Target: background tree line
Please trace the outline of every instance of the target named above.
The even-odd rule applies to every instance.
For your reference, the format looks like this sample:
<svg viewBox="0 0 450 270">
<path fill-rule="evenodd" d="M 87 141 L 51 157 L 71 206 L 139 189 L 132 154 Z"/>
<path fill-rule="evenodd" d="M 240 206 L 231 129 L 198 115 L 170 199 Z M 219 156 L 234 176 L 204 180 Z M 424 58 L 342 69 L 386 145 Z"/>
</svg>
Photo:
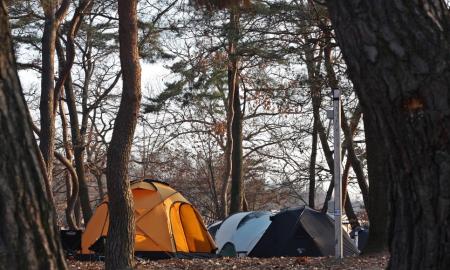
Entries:
<svg viewBox="0 0 450 270">
<path fill-rule="evenodd" d="M 55 207 L 59 225 L 78 229 L 88 222 L 94 208 L 107 191 L 112 199 L 110 211 L 129 218 L 111 221 L 112 240 L 108 242 L 107 268 L 132 266 L 133 217 L 128 180 L 145 176 L 167 180 L 190 198 L 208 220 L 217 220 L 241 210 L 271 209 L 304 204 L 326 212 L 332 193 L 333 152 L 325 110 L 329 103 L 329 88 L 343 89 L 343 173 L 345 210 L 353 227 L 360 226 L 354 207 L 357 200 L 369 217 L 371 229 L 368 251 L 383 250 L 387 244 L 387 222 L 390 209 L 391 244 L 391 269 L 426 267 L 439 270 L 448 265 L 448 218 L 446 163 L 448 151 L 445 111 L 449 104 L 442 98 L 448 89 L 448 18 L 448 6 L 444 1 L 403 3 L 327 1 L 327 6 L 313 1 L 258 1 L 235 4 L 230 1 L 199 1 L 193 6 L 181 1 L 18 1 L 8 6 L 2 1 L 2 37 L 7 41 L 2 49 L 2 70 L 12 70 L 2 78 L 6 90 L 20 90 L 15 69 L 23 70 L 24 81 L 31 76 L 39 77 L 39 85 L 27 84 L 24 90 L 27 107 L 23 107 L 19 97 L 15 97 L 25 127 L 30 115 L 35 138 L 26 127 L 21 131 L 6 128 L 4 134 L 24 134 L 29 152 L 37 138 L 40 151 L 34 151 L 30 162 L 39 172 L 29 173 L 22 181 L 35 177 L 41 179 L 45 193 L 38 201 L 51 203 L 40 211 L 45 214 Z M 153 84 L 144 90 L 143 108 L 139 110 L 141 78 L 152 76 L 151 69 L 139 70 L 142 65 L 158 62 L 171 71 L 165 85 Z M 61 258 L 48 255 L 58 250 L 57 240 L 48 251 L 46 263 L 64 268 Z M 414 18 L 423 19 L 409 32 L 402 32 Z M 418 258 L 413 254 L 430 251 L 428 258 Z M 14 61 L 10 49 L 13 43 L 18 61 Z M 432 55 L 423 55 L 431 48 L 438 48 Z M 56 241 L 49 227 L 47 239 Z M 51 215 L 45 218 L 53 224 Z M 422 234 L 430 236 L 426 242 Z"/>
</svg>

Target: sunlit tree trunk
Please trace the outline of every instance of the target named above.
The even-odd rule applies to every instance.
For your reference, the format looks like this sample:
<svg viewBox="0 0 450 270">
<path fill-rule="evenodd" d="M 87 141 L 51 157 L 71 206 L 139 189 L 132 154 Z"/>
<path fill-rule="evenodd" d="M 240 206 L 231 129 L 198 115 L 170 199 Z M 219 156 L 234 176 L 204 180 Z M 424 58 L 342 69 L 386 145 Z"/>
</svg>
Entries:
<svg viewBox="0 0 450 270">
<path fill-rule="evenodd" d="M 106 248 L 106 269 L 132 269 L 133 265 L 134 251 L 134 240 L 135 222 L 134 217 L 133 202 L 128 175 L 128 166 L 133 138 L 139 112 L 141 96 L 141 70 L 139 62 L 138 43 L 137 4 L 137 0 L 119 0 L 118 4 L 119 22 L 120 61 L 121 63 L 123 87 L 121 101 L 107 155 L 107 184 L 109 203 L 108 205 L 110 222 Z"/>
</svg>

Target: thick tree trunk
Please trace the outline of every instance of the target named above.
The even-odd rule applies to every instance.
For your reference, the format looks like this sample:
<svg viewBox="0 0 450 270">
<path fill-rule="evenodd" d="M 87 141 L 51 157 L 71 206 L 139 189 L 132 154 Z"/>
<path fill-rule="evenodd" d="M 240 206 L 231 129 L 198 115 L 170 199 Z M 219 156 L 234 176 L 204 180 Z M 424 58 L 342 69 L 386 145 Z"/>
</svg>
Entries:
<svg viewBox="0 0 450 270">
<path fill-rule="evenodd" d="M 389 243 L 391 255 L 389 269 L 450 269 L 450 121 L 449 117 L 450 67 L 450 50 L 449 11 L 444 1 L 419 1 L 415 0 L 383 1 L 345 1 L 329 0 L 328 4 L 336 35 L 347 63 L 349 74 L 361 103 L 364 115 L 370 115 L 370 126 L 379 131 L 384 145 L 383 149 L 390 149 L 385 155 L 384 175 L 388 176 L 391 197 L 389 201 L 391 221 Z"/>
<path fill-rule="evenodd" d="M 118 0 L 119 26 L 120 58 L 121 63 L 123 86 L 122 97 L 107 155 L 107 185 L 109 201 L 109 214 L 110 222 L 107 242 L 106 247 L 106 269 L 132 269 L 133 265 L 134 251 L 134 239 L 135 225 L 133 205 L 133 200 L 128 179 L 128 166 L 132 142 L 140 106 L 141 94 L 141 71 L 139 61 L 138 45 L 137 4 L 137 0 Z"/>
<path fill-rule="evenodd" d="M 368 213 L 370 228 L 368 242 L 363 253 L 374 253 L 383 251 L 387 249 L 388 239 L 388 215 L 389 185 L 388 181 L 389 177 L 385 168 L 386 158 L 390 153 L 383 148 L 384 145 L 380 136 L 380 132 L 374 125 L 375 121 L 369 114 L 363 116 L 365 130 L 365 134 L 367 157 L 367 161 L 369 185 L 369 209 Z"/>
<path fill-rule="evenodd" d="M 30 125 L 30 120 L 22 93 L 18 77 L 9 30 L 8 20 L 6 7 L 7 3 L 1 0 L 0 5 L 0 138 L 0 212 L 1 219 L 0 234 L 0 267 L 10 269 L 66 269 L 65 263 L 57 231 L 54 208 L 50 202 L 45 190 L 44 175 L 40 168 L 37 154 L 39 150 L 33 137 Z"/>
<path fill-rule="evenodd" d="M 243 195 L 243 168 L 242 129 L 242 114 L 240 100 L 239 77 L 239 60 L 236 49 L 239 37 L 239 16 L 240 18 L 238 7 L 234 7 L 230 9 L 230 19 L 229 40 L 230 44 L 229 53 L 228 81 L 229 87 L 229 97 L 232 101 L 232 128 L 231 132 L 232 138 L 232 147 L 231 156 L 232 160 L 231 173 L 231 183 L 230 206 L 230 214 L 237 212 L 242 211 Z"/>
</svg>

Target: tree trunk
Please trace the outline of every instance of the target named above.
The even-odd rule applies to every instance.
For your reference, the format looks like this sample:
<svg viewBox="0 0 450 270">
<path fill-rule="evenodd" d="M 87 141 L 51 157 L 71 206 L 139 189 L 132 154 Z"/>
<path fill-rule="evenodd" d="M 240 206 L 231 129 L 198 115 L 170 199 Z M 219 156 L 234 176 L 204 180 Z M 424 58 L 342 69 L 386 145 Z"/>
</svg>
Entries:
<svg viewBox="0 0 450 270">
<path fill-rule="evenodd" d="M 361 226 L 360 225 L 360 224 L 357 217 L 355 213 L 349 196 L 348 191 L 346 191 L 346 197 L 347 197 L 343 205 L 344 205 L 344 209 L 352 229 L 354 229 Z"/>
<path fill-rule="evenodd" d="M 353 142 L 353 138 L 354 134 L 350 128 L 347 120 L 342 105 L 341 108 L 341 113 L 342 119 L 341 124 L 345 139 L 345 146 L 348 153 L 347 156 L 350 162 L 354 172 L 356 176 L 357 181 L 360 188 L 363 199 L 364 204 L 367 212 L 369 211 L 368 206 L 369 208 L 369 189 L 363 169 L 361 162 L 356 155 Z M 357 122 L 359 122 L 360 114 L 361 116 L 361 112 L 358 107 L 355 111 L 355 114 L 358 114 Z"/>
<path fill-rule="evenodd" d="M 47 172 L 48 185 L 51 187 L 52 183 L 52 178 L 55 143 L 55 115 L 53 103 L 54 103 L 54 57 L 56 34 L 58 26 L 56 23 L 54 18 L 46 18 L 44 22 L 44 29 L 42 39 L 42 64 L 40 110 L 40 127 L 41 131 L 40 136 L 40 142 L 39 146 L 44 160 Z"/>
<path fill-rule="evenodd" d="M 66 187 L 67 205 L 65 211 L 67 224 L 70 229 L 78 229 L 73 214 L 78 196 L 78 182 L 77 177 L 72 177 L 69 171 L 67 170 L 64 175 L 66 182 Z M 72 161 L 73 159 L 72 150 L 69 144 L 69 140 L 67 130 L 67 120 L 66 118 L 62 100 L 59 100 L 59 107 L 61 123 L 63 138 L 64 149 L 66 154 L 67 164 L 73 172 L 73 165 Z"/>
<path fill-rule="evenodd" d="M 321 121 L 319 121 L 319 136 L 324 153 L 327 163 L 329 167 L 330 171 L 333 171 L 334 165 L 333 154 L 328 144 L 327 137 L 323 125 Z M 361 112 L 358 105 L 353 114 L 349 125 L 352 138 L 356 131 L 356 127 L 357 127 L 361 116 Z M 322 212 L 326 212 L 328 209 L 328 202 L 331 198 L 333 192 L 334 186 L 334 181 L 330 181 L 330 183 L 326 195 L 324 203 L 322 207 Z M 346 170 L 344 170 L 343 176 L 343 180 L 347 181 L 345 174 L 350 169 L 349 165 L 353 165 L 348 161 L 344 169 L 349 168 Z M 345 190 L 347 184 L 346 181 L 343 185 L 343 190 Z M 345 147 L 342 156 L 344 156 L 346 148 Z M 342 197 L 345 200 L 346 195 Z M 331 78 L 335 78 L 332 75 Z M 346 194 L 344 191 L 342 194 Z M 342 204 L 345 205 L 345 203 Z"/>
<path fill-rule="evenodd" d="M 106 245 L 106 269 L 132 269 L 133 265 L 134 251 L 134 239 L 135 225 L 133 205 L 133 200 L 128 179 L 128 166 L 132 142 L 140 106 L 141 94 L 140 86 L 141 82 L 140 76 L 141 72 L 139 61 L 138 45 L 137 4 L 137 0 L 119 0 L 118 4 L 119 22 L 119 35 L 121 68 L 123 73 L 123 84 L 122 97 L 107 155 L 107 185 L 109 201 L 109 214 L 110 222 L 107 242 Z"/>
<path fill-rule="evenodd" d="M 0 229 L 0 266 L 9 269 L 66 269 L 64 258 L 59 240 L 54 209 L 45 191 L 44 175 L 40 168 L 37 154 L 39 150 L 37 146 L 30 127 L 31 119 L 28 115 L 17 72 L 9 30 L 8 20 L 6 7 L 7 3 L 1 0 L 0 5 L 0 63 L 0 183 L 0 214 L 2 218 Z"/>
<path fill-rule="evenodd" d="M 54 84 L 55 77 L 54 73 L 55 69 L 54 65 L 55 47 L 58 28 L 68 9 L 69 5 L 69 0 L 63 0 L 58 8 L 56 5 L 60 2 L 54 1 L 41 2 L 45 14 L 44 27 L 42 39 L 42 63 L 41 86 L 40 109 L 40 127 L 41 131 L 40 136 L 40 143 L 39 147 L 41 151 L 46 167 L 48 185 L 51 187 L 52 183 L 52 179 L 55 144 L 55 123 L 57 104 L 55 89 Z M 53 203 L 53 196 L 51 199 Z"/>
<path fill-rule="evenodd" d="M 321 121 L 319 121 L 319 128 L 318 130 L 322 148 L 330 171 L 333 172 L 334 170 L 334 164 L 333 153 L 328 145 L 327 136 L 325 132 L 325 129 Z M 331 198 L 333 191 L 334 186 L 334 182 L 333 178 L 331 178 L 324 202 L 322 207 L 321 212 L 326 213 L 328 209 L 328 203 Z"/>
<path fill-rule="evenodd" d="M 389 202 L 391 223 L 389 238 L 390 258 L 389 269 L 450 269 L 450 120 L 448 115 L 449 109 L 450 75 L 450 50 L 449 11 L 444 1 L 405 1 L 377 1 L 363 0 L 343 1 L 329 0 L 328 4 L 336 34 L 348 67 L 349 74 L 361 103 L 364 115 L 370 115 L 370 125 L 381 134 L 383 149 L 390 149 L 384 153 L 384 175 L 388 176 L 390 196 Z"/>
<path fill-rule="evenodd" d="M 370 114 L 364 114 L 363 117 L 365 130 L 365 134 L 367 157 L 367 161 L 369 185 L 369 209 L 368 214 L 370 227 L 369 234 L 369 238 L 363 253 L 374 253 L 383 251 L 387 249 L 388 239 L 388 210 L 389 188 L 388 181 L 389 177 L 385 168 L 386 156 L 390 153 L 383 148 L 382 139 L 380 136 L 380 131 L 375 128 L 374 127 L 375 120 L 371 119 Z"/>
<path fill-rule="evenodd" d="M 369 188 L 367 184 L 361 162 L 359 160 L 354 150 L 353 140 L 354 130 L 351 129 L 346 118 L 345 112 L 342 105 L 340 107 L 342 120 L 341 123 L 341 127 L 343 131 L 345 139 L 345 143 L 344 147 L 348 153 L 348 159 L 350 160 L 357 179 L 357 181 L 361 191 L 366 209 L 368 212 L 369 196 Z M 339 89 L 338 79 L 334 71 L 333 64 L 331 41 L 331 30 L 326 29 L 325 34 L 327 41 L 327 45 L 324 50 L 325 58 L 325 67 L 327 75 L 328 83 L 331 89 Z M 358 105 L 351 120 L 355 120 L 355 125 L 354 127 L 355 131 L 361 115 L 361 111 Z"/>
<path fill-rule="evenodd" d="M 228 215 L 228 191 L 230 183 L 232 158 L 231 156 L 232 148 L 232 138 L 231 132 L 232 120 L 233 116 L 231 114 L 233 113 L 232 104 L 232 99 L 228 96 L 227 118 L 227 122 L 226 141 L 224 157 L 224 170 L 222 178 L 222 182 L 220 199 L 221 207 L 220 218 L 225 219 Z M 228 95 L 231 95 L 230 91 Z"/>
<path fill-rule="evenodd" d="M 315 113 L 314 116 L 313 124 L 312 141 L 312 146 L 310 159 L 309 170 L 309 200 L 308 202 L 310 207 L 314 209 L 315 207 L 315 182 L 316 172 L 315 170 L 317 153 L 318 135 L 318 129 L 317 127 L 318 125 Z"/>
<path fill-rule="evenodd" d="M 103 173 L 100 171 L 96 172 L 93 172 L 94 176 L 96 179 L 98 191 L 99 197 L 98 202 L 99 204 L 102 200 L 103 201 L 105 195 L 104 190 L 104 188 L 102 180 Z M 145 175 L 144 176 L 145 178 Z"/>
<path fill-rule="evenodd" d="M 92 215 L 92 209 L 90 205 L 89 191 L 88 188 L 85 175 L 84 158 L 84 139 L 80 132 L 78 114 L 71 75 L 70 72 L 64 82 L 64 88 L 66 96 L 66 100 L 69 114 L 72 143 L 74 153 L 75 167 L 77 174 L 78 184 L 79 182 L 78 189 L 79 199 L 83 213 L 84 223 L 87 224 Z M 58 61 L 62 67 L 66 65 L 63 52 L 62 51 L 62 46 L 57 42 Z"/>
<path fill-rule="evenodd" d="M 230 206 L 230 214 L 242 211 L 243 195 L 243 169 L 242 165 L 243 161 L 242 136 L 242 114 L 240 100 L 239 77 L 239 61 L 236 49 L 239 37 L 239 18 L 240 16 L 238 7 L 234 7 L 230 9 L 229 50 L 228 84 L 230 93 L 229 97 L 232 101 L 232 143 L 232 147 L 231 156 L 232 160 L 231 173 L 231 183 Z"/>
<path fill-rule="evenodd" d="M 313 111 L 313 123 L 312 140 L 310 161 L 309 168 L 309 205 L 311 208 L 315 208 L 315 190 L 316 180 L 315 182 L 316 174 L 315 168 L 316 164 L 317 152 L 318 137 L 320 116 L 321 96 L 321 86 L 318 78 L 320 71 L 320 66 L 322 62 L 322 57 L 315 57 L 315 45 L 311 44 L 311 42 L 307 42 L 305 46 L 305 54 L 309 85 L 310 85 L 312 105 Z M 304 38 L 308 40 L 308 37 Z"/>
</svg>

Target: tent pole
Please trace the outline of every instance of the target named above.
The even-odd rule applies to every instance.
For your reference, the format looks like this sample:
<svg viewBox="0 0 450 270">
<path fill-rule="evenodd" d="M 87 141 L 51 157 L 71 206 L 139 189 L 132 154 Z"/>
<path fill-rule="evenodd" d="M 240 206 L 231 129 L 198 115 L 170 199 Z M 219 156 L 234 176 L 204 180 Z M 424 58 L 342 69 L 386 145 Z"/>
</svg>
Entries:
<svg viewBox="0 0 450 270">
<path fill-rule="evenodd" d="M 339 89 L 332 89 L 333 103 L 333 113 L 334 143 L 334 189 L 335 193 L 334 200 L 334 212 L 335 234 L 335 256 L 338 260 L 343 258 L 342 224 L 342 198 L 341 200 L 342 194 L 341 169 L 341 140 L 340 136 L 341 118 L 341 94 Z"/>
</svg>

